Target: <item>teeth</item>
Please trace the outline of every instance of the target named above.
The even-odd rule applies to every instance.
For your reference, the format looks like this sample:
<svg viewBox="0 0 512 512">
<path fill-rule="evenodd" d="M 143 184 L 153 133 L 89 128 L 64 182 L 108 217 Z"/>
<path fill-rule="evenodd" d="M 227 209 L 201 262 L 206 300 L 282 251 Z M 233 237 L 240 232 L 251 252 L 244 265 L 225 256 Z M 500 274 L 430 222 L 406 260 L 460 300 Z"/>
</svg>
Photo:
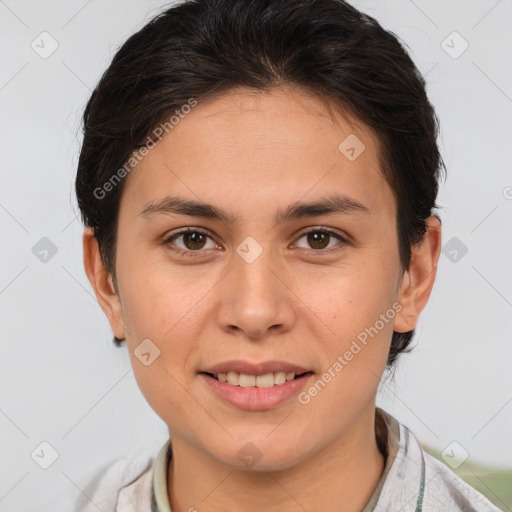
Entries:
<svg viewBox="0 0 512 512">
<path fill-rule="evenodd" d="M 227 382 L 232 385 L 234 386 L 238 386 L 239 384 L 239 380 L 240 374 L 237 373 L 233 371 L 229 371 L 228 373 L 227 371 Z"/>
<path fill-rule="evenodd" d="M 275 373 L 274 374 L 274 380 L 276 385 L 280 385 L 285 383 L 286 381 L 286 373 L 284 372 L 277 372 Z"/>
<path fill-rule="evenodd" d="M 272 373 L 268 373 L 266 374 L 257 376 L 255 379 L 255 383 L 256 387 L 261 388 L 268 388 L 274 386 L 275 382 L 274 374 Z"/>
<path fill-rule="evenodd" d="M 240 374 L 239 377 L 239 386 L 242 387 L 254 387 L 256 383 L 256 376 L 252 375 Z"/>
<path fill-rule="evenodd" d="M 240 373 L 233 371 L 228 371 L 230 372 L 214 374 L 214 377 L 221 382 L 224 382 L 234 386 L 247 387 L 269 388 L 275 385 L 281 385 L 288 381 L 295 379 L 295 372 L 290 372 L 286 373 L 281 371 L 257 376 Z"/>
</svg>

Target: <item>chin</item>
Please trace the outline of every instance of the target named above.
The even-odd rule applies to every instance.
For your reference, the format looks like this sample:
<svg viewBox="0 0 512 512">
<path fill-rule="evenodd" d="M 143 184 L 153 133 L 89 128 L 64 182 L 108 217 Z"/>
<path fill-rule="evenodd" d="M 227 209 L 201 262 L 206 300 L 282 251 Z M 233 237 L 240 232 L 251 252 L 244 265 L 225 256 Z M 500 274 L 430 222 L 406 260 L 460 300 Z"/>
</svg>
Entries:
<svg viewBox="0 0 512 512">
<path fill-rule="evenodd" d="M 245 470 L 257 472 L 279 471 L 286 470 L 302 462 L 306 455 L 297 452 L 297 443 L 288 437 L 288 446 L 281 443 L 278 446 L 275 442 L 269 443 L 269 439 L 259 438 L 254 435 L 254 441 L 246 440 L 233 443 L 232 448 L 227 452 L 220 453 L 210 452 L 213 457 L 231 468 L 238 470 Z M 246 436 L 247 440 L 250 436 Z"/>
</svg>

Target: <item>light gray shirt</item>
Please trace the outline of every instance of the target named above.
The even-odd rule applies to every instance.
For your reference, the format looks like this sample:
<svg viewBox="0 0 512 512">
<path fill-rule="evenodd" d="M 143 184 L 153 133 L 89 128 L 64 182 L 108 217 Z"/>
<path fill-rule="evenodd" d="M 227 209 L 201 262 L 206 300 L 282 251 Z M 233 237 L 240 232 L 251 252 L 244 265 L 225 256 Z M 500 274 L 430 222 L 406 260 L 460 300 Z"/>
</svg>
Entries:
<svg viewBox="0 0 512 512">
<path fill-rule="evenodd" d="M 445 465 L 424 451 L 416 438 L 410 430 L 380 408 L 376 408 L 376 435 L 379 447 L 385 456 L 386 461 L 383 473 L 368 503 L 361 512 L 502 512 L 481 494 L 458 477 Z M 91 502 L 80 512 L 95 512 L 99 509 L 103 512 L 171 512 L 167 489 L 167 471 L 172 454 L 171 440 L 168 440 L 155 458 L 146 452 L 140 452 L 128 458 L 119 460 L 108 469 L 94 493 L 90 496 Z"/>
</svg>

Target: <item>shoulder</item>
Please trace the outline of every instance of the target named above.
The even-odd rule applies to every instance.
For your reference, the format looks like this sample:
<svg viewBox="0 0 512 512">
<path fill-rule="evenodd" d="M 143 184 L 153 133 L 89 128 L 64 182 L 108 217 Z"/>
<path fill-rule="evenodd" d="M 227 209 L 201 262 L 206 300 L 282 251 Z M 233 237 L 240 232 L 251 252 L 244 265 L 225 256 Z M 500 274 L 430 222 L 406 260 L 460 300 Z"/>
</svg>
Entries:
<svg viewBox="0 0 512 512">
<path fill-rule="evenodd" d="M 424 510 L 456 511 L 473 512 L 499 512 L 498 508 L 479 492 L 454 473 L 444 464 L 429 454 L 422 450 L 425 463 L 425 474 L 426 480 L 424 502 Z"/>
<path fill-rule="evenodd" d="M 368 509 L 374 512 L 386 512 L 390 510 L 400 510 L 404 512 L 501 512 L 489 500 L 459 477 L 440 461 L 426 452 L 412 432 L 405 426 L 388 413 L 379 409 L 379 418 L 384 419 L 386 428 L 381 430 L 386 432 L 386 442 L 388 450 L 387 461 L 388 471 L 383 476 L 382 486 L 375 506 Z"/>
<path fill-rule="evenodd" d="M 116 460 L 101 474 L 94 479 L 98 483 L 85 491 L 86 498 L 82 498 L 81 503 L 87 502 L 85 506 L 80 505 L 79 512 L 95 512 L 99 510 L 106 512 L 132 512 L 131 508 L 121 507 L 121 503 L 128 495 L 134 500 L 138 497 L 146 499 L 150 496 L 152 469 L 155 457 L 151 451 L 144 449 L 125 457 Z M 143 510 L 149 510 L 148 504 L 141 502 L 144 506 Z"/>
</svg>

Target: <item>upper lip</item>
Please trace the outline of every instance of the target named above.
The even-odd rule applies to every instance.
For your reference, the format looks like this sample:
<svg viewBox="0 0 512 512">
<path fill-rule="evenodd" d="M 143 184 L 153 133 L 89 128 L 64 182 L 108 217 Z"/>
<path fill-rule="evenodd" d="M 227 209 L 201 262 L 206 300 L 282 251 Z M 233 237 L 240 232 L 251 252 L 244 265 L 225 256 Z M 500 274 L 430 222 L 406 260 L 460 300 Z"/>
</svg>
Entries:
<svg viewBox="0 0 512 512">
<path fill-rule="evenodd" d="M 288 362 L 280 360 L 273 360 L 256 363 L 245 360 L 229 360 L 214 365 L 202 370 L 202 373 L 213 373 L 211 374 L 226 373 L 229 371 L 251 375 L 261 375 L 276 372 L 282 372 L 300 374 L 312 371 L 298 365 Z"/>
</svg>

